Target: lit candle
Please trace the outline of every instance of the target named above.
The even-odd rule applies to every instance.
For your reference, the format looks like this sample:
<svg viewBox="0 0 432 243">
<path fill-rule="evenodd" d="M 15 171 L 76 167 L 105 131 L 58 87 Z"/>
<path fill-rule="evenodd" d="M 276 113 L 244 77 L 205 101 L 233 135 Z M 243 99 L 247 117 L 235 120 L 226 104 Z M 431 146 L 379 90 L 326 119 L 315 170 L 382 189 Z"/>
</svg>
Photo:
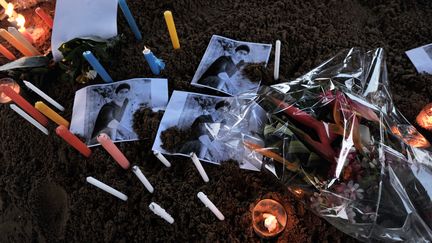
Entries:
<svg viewBox="0 0 432 243">
<path fill-rule="evenodd" d="M 143 51 L 144 56 L 146 60 L 149 65 L 151 70 L 154 75 L 159 75 L 162 69 L 163 70 L 165 68 L 165 64 L 162 60 L 155 57 L 151 50 L 146 47 L 145 47 Z"/>
<path fill-rule="evenodd" d="M 16 18 L 17 26 L 19 27 L 18 29 L 21 34 L 22 32 L 22 34 L 29 42 L 33 43 L 34 41 L 32 36 L 26 31 L 25 24 L 25 18 L 22 14 L 18 14 Z"/>
<path fill-rule="evenodd" d="M 53 27 L 53 20 L 42 8 L 38 7 L 35 10 L 36 14 L 42 19 L 44 23 L 52 29 Z"/>
<path fill-rule="evenodd" d="M 280 60 L 281 42 L 282 41 L 278 40 L 276 41 L 275 56 L 274 73 L 274 80 L 278 80 L 279 78 L 279 74 Z"/>
<path fill-rule="evenodd" d="M 190 155 L 191 158 L 194 164 L 202 178 L 203 178 L 204 182 L 209 182 L 209 179 L 203 167 L 195 153 L 192 152 Z"/>
<path fill-rule="evenodd" d="M 285 208 L 278 202 L 274 200 L 270 199 L 263 199 L 258 202 L 253 209 L 252 214 L 252 218 L 253 228 L 256 233 L 263 238 L 271 238 L 276 236 L 284 230 L 286 226 L 287 218 L 287 214 Z"/>
<path fill-rule="evenodd" d="M 67 129 L 69 126 L 69 122 L 61 116 L 58 114 L 44 103 L 40 101 L 39 101 L 35 103 L 35 108 L 58 125 L 62 125 L 66 127 Z"/>
<path fill-rule="evenodd" d="M 423 108 L 417 116 L 416 118 L 416 122 L 422 127 L 425 129 L 430 130 L 432 130 L 432 103 L 429 103 Z"/>
<path fill-rule="evenodd" d="M 147 190 L 151 193 L 155 192 L 153 187 L 146 177 L 144 175 L 138 166 L 133 166 L 132 169 L 133 172 L 139 179 L 143 184 Z"/>
<path fill-rule="evenodd" d="M 65 108 L 53 99 L 38 88 L 30 82 L 23 80 L 25 81 L 23 81 L 26 86 L 34 92 L 40 96 L 48 102 L 54 106 L 61 111 L 64 111 L 65 109 Z"/>
<path fill-rule="evenodd" d="M 28 49 L 12 35 L 7 31 L 4 29 L 0 29 L 0 36 L 10 43 L 10 44 L 23 54 L 23 55 L 28 56 L 34 56 L 34 54 Z"/>
<path fill-rule="evenodd" d="M 68 143 L 86 157 L 89 157 L 91 154 L 91 150 L 77 137 L 68 130 L 65 126 L 61 125 L 56 128 L 56 134 L 66 141 Z"/>
<path fill-rule="evenodd" d="M 154 155 L 167 167 L 171 167 L 171 164 L 160 152 L 154 151 Z"/>
<path fill-rule="evenodd" d="M 127 201 L 128 197 L 124 194 L 117 190 L 94 178 L 92 177 L 87 177 L 86 180 L 87 182 L 112 195 L 124 201 Z"/>
<path fill-rule="evenodd" d="M 198 198 L 203 202 L 205 206 L 211 210 L 219 220 L 224 220 L 224 216 L 220 211 L 208 198 L 203 192 L 199 192 L 197 195 Z"/>
<path fill-rule="evenodd" d="M 125 0 L 120 0 L 118 1 L 121 9 L 127 21 L 129 26 L 134 34 L 136 39 L 140 41 L 142 40 L 142 36 L 135 21 L 127 4 Z"/>
<path fill-rule="evenodd" d="M 151 202 L 149 206 L 150 210 L 155 214 L 159 216 L 165 220 L 169 223 L 172 224 L 174 223 L 174 220 L 171 215 L 166 212 L 166 210 L 161 207 L 157 204 L 153 202 Z"/>
<path fill-rule="evenodd" d="M 84 53 L 83 51 L 83 56 L 93 68 L 101 77 L 105 82 L 113 82 L 112 78 L 110 76 L 100 63 L 92 53 L 91 51 L 85 51 Z"/>
<path fill-rule="evenodd" d="M 16 57 L 5 47 L 1 44 L 0 45 L 0 53 L 4 56 L 9 60 L 11 61 L 16 60 Z"/>
<path fill-rule="evenodd" d="M 179 39 L 178 38 L 176 29 L 171 11 L 166 11 L 164 12 L 164 16 L 168 29 L 169 33 L 172 43 L 174 49 L 179 49 L 180 47 Z"/>
<path fill-rule="evenodd" d="M 48 119 L 36 109 L 28 102 L 21 96 L 8 86 L 0 86 L 0 93 L 3 92 L 7 96 L 15 103 L 19 106 L 27 113 L 40 123 L 42 125 L 46 127 L 48 124 Z"/>
<path fill-rule="evenodd" d="M 41 131 L 45 134 L 48 135 L 48 130 L 34 119 L 26 113 L 21 109 L 15 105 L 11 103 L 10 108 L 16 112 L 25 119 Z"/>
<path fill-rule="evenodd" d="M 124 155 L 112 141 L 108 135 L 104 133 L 102 133 L 98 135 L 97 140 L 102 146 L 113 158 L 122 168 L 127 169 L 129 168 L 130 164 L 126 157 Z"/>
<path fill-rule="evenodd" d="M 8 86 L 17 93 L 19 94 L 21 89 L 20 87 L 13 79 L 9 78 L 4 78 L 0 79 L 0 86 Z M 1 90 L 0 91 L 0 103 L 2 103 L 2 104 L 10 102 L 12 99 L 8 96 Z"/>
<path fill-rule="evenodd" d="M 21 32 L 20 32 L 14 27 L 8 27 L 8 30 L 10 34 L 22 44 L 26 47 L 25 48 L 29 50 L 33 55 L 34 56 L 41 55 L 41 54 L 27 39 L 23 36 Z"/>
</svg>

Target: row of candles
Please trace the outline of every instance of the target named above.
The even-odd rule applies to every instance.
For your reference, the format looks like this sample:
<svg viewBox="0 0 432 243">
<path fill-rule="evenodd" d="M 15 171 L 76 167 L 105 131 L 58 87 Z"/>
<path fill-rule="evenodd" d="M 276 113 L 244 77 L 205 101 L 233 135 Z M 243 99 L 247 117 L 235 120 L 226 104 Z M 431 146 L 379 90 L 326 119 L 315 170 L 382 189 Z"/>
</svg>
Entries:
<svg viewBox="0 0 432 243">
<path fill-rule="evenodd" d="M 41 101 L 36 102 L 34 107 L 17 92 L 20 88 L 12 79 L 3 79 L 0 88 L 0 94 L 3 102 L 13 101 L 15 104 L 10 105 L 11 108 L 45 134 L 49 134 L 47 129 L 48 121 L 47 117 L 58 125 L 55 133 L 86 157 L 91 156 L 91 150 L 77 137 L 68 130 L 69 122 L 43 102 Z M 101 145 L 122 168 L 126 170 L 130 169 L 130 163 L 126 157 L 112 141 L 107 134 L 102 133 L 96 139 Z M 127 201 L 127 196 L 122 193 L 92 177 L 88 177 L 87 182 L 123 200 Z M 64 107 L 46 94 L 30 82 L 24 80 L 24 84 L 30 89 L 59 110 L 64 111 Z M 202 191 L 196 195 L 220 220 L 224 220 L 224 216 Z M 150 193 L 154 193 L 154 188 L 142 172 L 138 166 L 133 166 L 132 171 L 143 184 Z M 165 210 L 152 201 L 149 207 L 154 212 L 166 220 L 171 223 L 175 222 Z M 196 155 L 192 152 L 191 159 L 205 182 L 210 181 L 204 169 Z M 159 152 L 154 152 L 155 156 L 167 167 L 171 167 L 171 163 Z"/>
<path fill-rule="evenodd" d="M 26 30 L 25 26 L 25 18 L 23 15 L 15 13 L 14 7 L 12 3 L 8 3 L 4 0 L 0 0 L 0 5 L 5 9 L 5 13 L 8 17 L 8 20 L 12 26 L 7 28 L 9 30 L 0 29 L 0 36 L 25 56 L 36 56 L 41 54 L 32 44 L 34 41 L 32 35 Z M 42 8 L 38 7 L 35 11 L 36 13 L 43 21 L 48 27 L 52 28 L 53 24 L 53 20 Z M 7 48 L 0 44 L 0 53 L 4 56 L 9 60 L 12 61 L 16 59 L 15 55 L 7 49 Z"/>
</svg>

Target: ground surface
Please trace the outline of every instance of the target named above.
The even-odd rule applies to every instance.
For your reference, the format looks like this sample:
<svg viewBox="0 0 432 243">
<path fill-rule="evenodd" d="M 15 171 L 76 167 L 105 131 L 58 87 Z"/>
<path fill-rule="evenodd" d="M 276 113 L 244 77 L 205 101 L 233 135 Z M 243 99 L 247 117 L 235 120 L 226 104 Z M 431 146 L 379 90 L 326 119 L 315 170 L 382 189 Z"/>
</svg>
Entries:
<svg viewBox="0 0 432 243">
<path fill-rule="evenodd" d="M 93 155 L 87 160 L 54 135 L 54 125 L 50 127 L 51 135 L 46 137 L 4 105 L 0 109 L 0 242 L 36 242 L 50 241 L 85 242 L 156 242 L 207 241 L 260 242 L 252 230 L 250 209 L 258 199 L 266 197 L 275 198 L 285 203 L 290 219 L 287 229 L 277 240 L 284 242 L 348 242 L 352 240 L 303 208 L 270 176 L 240 170 L 231 162 L 220 166 L 204 165 L 211 179 L 209 183 L 204 184 L 189 159 L 171 157 L 172 167 L 166 168 L 154 158 L 150 150 L 161 115 L 143 111 L 136 114 L 136 129 L 141 137 L 152 137 L 141 141 L 120 144 L 120 148 L 133 164 L 139 164 L 155 188 L 155 194 L 148 193 L 131 171 L 124 171 L 100 148 L 93 149 Z M 141 54 L 144 44 L 150 47 L 157 56 L 165 60 L 167 66 L 161 77 L 169 77 L 170 92 L 175 89 L 204 92 L 189 85 L 210 38 L 215 34 L 246 41 L 272 43 L 279 38 L 282 42 L 281 73 L 284 78 L 294 78 L 304 73 L 342 49 L 357 46 L 368 48 L 384 47 L 386 51 L 390 83 L 396 105 L 411 123 L 422 107 L 432 99 L 432 76 L 418 74 L 403 52 L 409 49 L 432 42 L 432 3 L 428 0 L 327 1 L 315 0 L 270 1 L 250 0 L 190 1 L 184 0 L 128 1 L 145 40 L 137 44 L 123 17 L 119 13 L 119 32 L 125 34 L 127 41 L 110 65 L 109 72 L 116 81 L 136 77 L 153 77 Z M 71 119 L 74 91 L 83 86 L 72 82 L 61 82 L 47 79 L 43 88 L 66 107 L 65 118 Z M 124 202 L 91 187 L 85 181 L 86 176 L 93 176 L 129 195 L 129 200 Z M 163 10 L 173 11 L 182 46 L 181 50 L 173 51 L 163 17 Z M 204 191 L 225 215 L 226 221 L 219 221 L 195 198 L 198 191 Z M 159 203 L 174 217 L 175 223 L 171 226 L 147 209 L 151 200 Z M 422 130 L 429 139 L 432 135 Z"/>
</svg>

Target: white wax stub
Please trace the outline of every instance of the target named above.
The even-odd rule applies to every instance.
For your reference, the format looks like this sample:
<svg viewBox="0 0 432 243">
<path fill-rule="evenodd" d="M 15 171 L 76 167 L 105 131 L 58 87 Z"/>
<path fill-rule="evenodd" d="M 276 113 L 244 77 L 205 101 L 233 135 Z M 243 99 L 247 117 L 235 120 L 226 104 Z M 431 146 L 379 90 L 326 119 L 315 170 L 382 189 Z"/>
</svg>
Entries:
<svg viewBox="0 0 432 243">
<path fill-rule="evenodd" d="M 104 191 L 109 193 L 115 196 L 124 201 L 127 201 L 128 197 L 126 195 L 111 187 L 92 177 L 87 177 L 86 180 L 89 183 L 103 190 Z"/>
<path fill-rule="evenodd" d="M 160 152 L 154 151 L 154 155 L 167 167 L 171 167 L 171 163 L 167 160 L 165 156 L 163 156 Z"/>
<path fill-rule="evenodd" d="M 11 104 L 10 107 L 13 110 L 29 122 L 37 128 L 46 135 L 50 134 L 49 133 L 47 129 L 32 117 L 29 115 L 23 110 L 14 104 Z"/>
<path fill-rule="evenodd" d="M 51 104 L 61 111 L 64 111 L 65 109 L 65 108 L 53 99 L 31 83 L 27 81 L 23 80 L 24 84 L 34 92 L 40 96 L 44 99 L 49 103 Z"/>
<path fill-rule="evenodd" d="M 281 42 L 282 41 L 278 40 L 276 41 L 275 56 L 274 73 L 274 79 L 277 80 L 279 79 L 279 74 L 280 60 Z"/>
<path fill-rule="evenodd" d="M 203 178 L 204 182 L 209 182 L 209 180 L 208 176 L 205 171 L 201 163 L 195 153 L 192 152 L 190 155 L 193 162 L 198 171 L 202 178 Z"/>
<path fill-rule="evenodd" d="M 149 206 L 149 208 L 151 211 L 165 220 L 169 223 L 172 224 L 174 223 L 174 220 L 171 215 L 166 212 L 162 207 L 157 204 L 153 202 L 151 202 Z"/>
<path fill-rule="evenodd" d="M 151 193 L 155 192 L 153 187 L 146 177 L 144 175 L 138 166 L 133 166 L 132 169 L 133 172 L 139 179 L 143 184 L 147 190 Z"/>
<path fill-rule="evenodd" d="M 224 220 L 224 216 L 216 206 L 208 198 L 203 192 L 199 192 L 197 195 L 197 196 L 204 204 L 207 207 L 212 211 L 219 220 Z"/>
</svg>

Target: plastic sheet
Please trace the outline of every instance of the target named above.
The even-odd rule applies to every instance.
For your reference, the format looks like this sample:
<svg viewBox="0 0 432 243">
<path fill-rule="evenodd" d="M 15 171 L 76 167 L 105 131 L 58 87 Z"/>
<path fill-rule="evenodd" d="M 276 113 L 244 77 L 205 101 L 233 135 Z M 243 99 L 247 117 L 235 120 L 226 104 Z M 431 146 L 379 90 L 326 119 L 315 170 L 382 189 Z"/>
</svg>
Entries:
<svg viewBox="0 0 432 243">
<path fill-rule="evenodd" d="M 223 142 L 239 139 L 247 151 L 246 156 L 253 158 L 264 158 L 259 168 L 270 171 L 313 211 L 347 234 L 364 241 L 383 240 L 387 241 L 430 242 L 432 238 L 431 226 L 432 222 L 432 155 L 429 142 L 398 112 L 393 103 L 389 89 L 383 48 L 365 52 L 357 47 L 342 52 L 304 75 L 292 81 L 269 87 L 261 87 L 258 94 L 242 94 L 242 99 L 249 95 L 251 99 L 250 104 L 232 102 L 230 111 L 232 122 L 227 123 L 222 127 L 217 139 Z M 257 103 L 266 111 L 267 119 L 266 124 L 254 124 L 261 127 L 261 133 L 242 135 L 238 126 L 247 124 L 243 120 Z"/>
</svg>

